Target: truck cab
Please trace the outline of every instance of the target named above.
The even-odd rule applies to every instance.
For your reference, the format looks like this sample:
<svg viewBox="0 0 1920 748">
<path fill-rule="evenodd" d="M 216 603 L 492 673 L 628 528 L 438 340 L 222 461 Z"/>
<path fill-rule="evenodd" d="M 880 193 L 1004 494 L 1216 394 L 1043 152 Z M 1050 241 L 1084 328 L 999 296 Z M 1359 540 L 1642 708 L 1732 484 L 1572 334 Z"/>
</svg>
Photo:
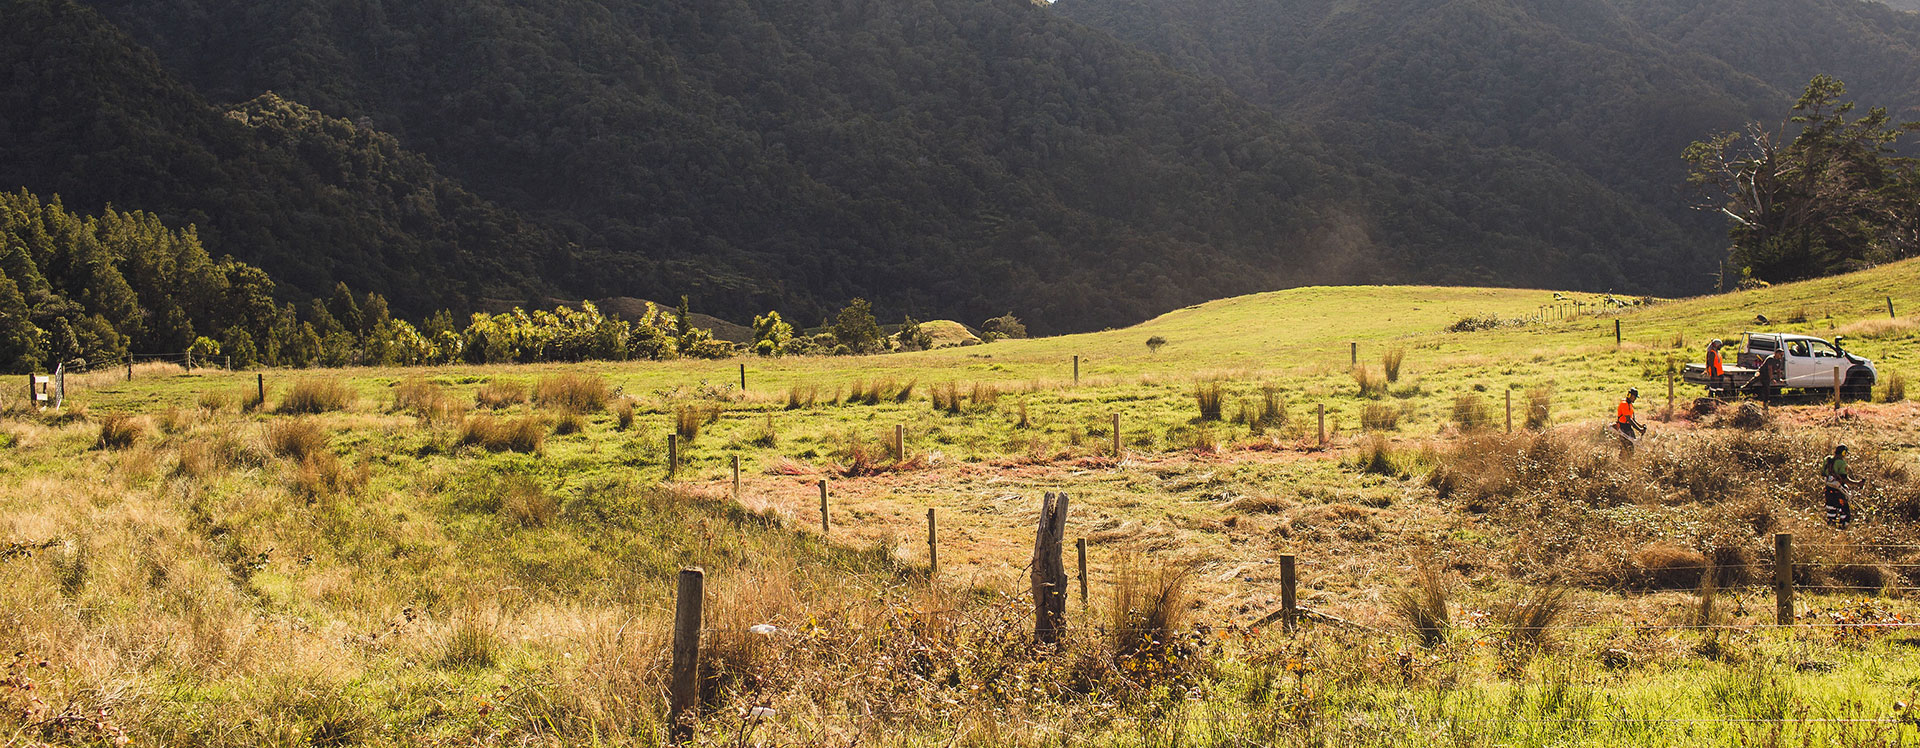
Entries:
<svg viewBox="0 0 1920 748">
<path fill-rule="evenodd" d="M 1777 350 L 1785 350 L 1784 380 L 1779 386 L 1796 389 L 1832 389 L 1838 382 L 1845 396 L 1859 398 L 1867 396 L 1877 379 L 1877 371 L 1872 361 L 1846 352 L 1842 346 L 1844 340 L 1838 338 L 1833 342 L 1810 336 L 1779 333 L 1748 333 L 1746 347 L 1738 357 L 1740 367 L 1756 369 Z"/>
</svg>

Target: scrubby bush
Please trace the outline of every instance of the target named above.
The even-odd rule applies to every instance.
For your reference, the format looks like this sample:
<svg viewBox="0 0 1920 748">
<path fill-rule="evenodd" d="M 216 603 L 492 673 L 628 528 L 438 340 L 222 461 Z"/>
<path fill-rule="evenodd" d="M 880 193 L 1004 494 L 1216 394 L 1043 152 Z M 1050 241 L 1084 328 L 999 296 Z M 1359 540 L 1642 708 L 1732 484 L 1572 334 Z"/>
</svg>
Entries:
<svg viewBox="0 0 1920 748">
<path fill-rule="evenodd" d="M 1157 354 L 1158 351 L 1168 343 L 1167 339 L 1162 336 L 1154 335 L 1148 338 L 1145 342 L 1151 353 Z"/>
</svg>

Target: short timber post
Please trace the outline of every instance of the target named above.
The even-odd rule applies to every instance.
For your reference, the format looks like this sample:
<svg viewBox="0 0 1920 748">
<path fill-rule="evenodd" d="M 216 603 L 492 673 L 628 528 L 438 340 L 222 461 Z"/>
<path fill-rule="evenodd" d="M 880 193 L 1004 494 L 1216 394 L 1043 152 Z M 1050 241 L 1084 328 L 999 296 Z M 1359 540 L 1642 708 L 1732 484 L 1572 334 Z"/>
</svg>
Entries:
<svg viewBox="0 0 1920 748">
<path fill-rule="evenodd" d="M 894 458 L 896 462 L 903 462 L 905 458 L 904 445 L 904 425 L 896 424 L 894 428 L 893 439 L 893 446 Z"/>
<path fill-rule="evenodd" d="M 126 381 L 132 381 L 133 377 L 133 364 L 131 356 L 130 354 L 126 359 L 125 372 Z"/>
<path fill-rule="evenodd" d="M 1350 365 L 1357 365 L 1357 341 L 1350 341 Z"/>
<path fill-rule="evenodd" d="M 732 483 L 733 497 L 736 501 L 740 499 L 741 495 L 741 485 L 740 462 L 740 457 L 736 454 L 731 456 Z"/>
<path fill-rule="evenodd" d="M 1622 341 L 1621 322 L 1618 318 L 1615 321 L 1616 347 L 1620 345 Z"/>
<path fill-rule="evenodd" d="M 1890 318 L 1896 318 L 1894 305 L 1889 294 L 1886 298 L 1887 306 Z"/>
<path fill-rule="evenodd" d="M 823 535 L 830 533 L 830 522 L 828 498 L 829 491 L 827 480 L 823 478 L 818 480 L 821 523 Z"/>
<path fill-rule="evenodd" d="M 1841 407 L 1842 391 L 1841 387 L 1842 381 L 1841 367 L 1833 367 L 1833 407 L 1836 411 Z"/>
<path fill-rule="evenodd" d="M 1281 590 L 1281 604 L 1283 629 L 1290 632 L 1295 629 L 1297 620 L 1296 599 L 1296 588 L 1297 580 L 1294 554 L 1282 554 L 1280 558 Z"/>
<path fill-rule="evenodd" d="M 746 370 L 743 362 L 739 367 L 740 390 L 744 393 L 747 389 Z"/>
<path fill-rule="evenodd" d="M 256 377 L 257 393 L 257 401 L 262 409 L 264 409 L 265 403 L 264 373 L 257 373 Z"/>
<path fill-rule="evenodd" d="M 1328 440 L 1326 429 L 1326 411 L 1324 403 L 1320 403 L 1317 407 L 1318 413 L 1318 441 L 1320 448 L 1324 449 L 1327 445 Z"/>
<path fill-rule="evenodd" d="M 936 512 L 935 508 L 929 508 L 927 514 L 929 557 L 930 568 L 929 573 L 930 582 L 938 573 L 939 566 L 938 559 L 938 546 Z"/>
<path fill-rule="evenodd" d="M 1080 356 L 1076 354 L 1073 357 L 1073 382 L 1076 387 L 1079 385 L 1080 375 Z"/>
<path fill-rule="evenodd" d="M 1774 582 L 1776 601 L 1776 624 L 1783 626 L 1792 625 L 1794 618 L 1793 581 L 1791 541 L 1792 533 L 1775 533 L 1775 574 Z"/>
<path fill-rule="evenodd" d="M 1505 392 L 1505 413 L 1506 433 L 1511 434 L 1513 430 L 1512 405 L 1512 391 L 1510 387 Z"/>
<path fill-rule="evenodd" d="M 677 466 L 679 462 L 677 433 L 668 433 L 668 472 L 667 477 L 668 481 L 672 481 L 676 480 L 677 472 Z"/>
<path fill-rule="evenodd" d="M 1112 447 L 1114 456 L 1117 462 L 1122 456 L 1122 439 L 1120 427 L 1121 419 L 1119 413 L 1112 414 Z"/>
<path fill-rule="evenodd" d="M 1060 641 L 1065 625 L 1066 574 L 1063 567 L 1062 544 L 1069 503 L 1067 494 L 1046 492 L 1037 523 L 1034 551 L 1031 563 L 1030 581 L 1035 608 L 1035 639 L 1042 644 L 1051 645 Z"/>
<path fill-rule="evenodd" d="M 1089 585 L 1087 569 L 1087 540 L 1083 537 L 1076 540 L 1078 563 L 1078 573 L 1079 589 L 1083 612 L 1089 607 Z"/>
<path fill-rule="evenodd" d="M 698 703 L 698 685 L 697 674 L 703 613 L 703 569 L 692 567 L 679 571 L 673 631 L 669 713 L 669 742 L 676 745 L 692 738 Z"/>
</svg>

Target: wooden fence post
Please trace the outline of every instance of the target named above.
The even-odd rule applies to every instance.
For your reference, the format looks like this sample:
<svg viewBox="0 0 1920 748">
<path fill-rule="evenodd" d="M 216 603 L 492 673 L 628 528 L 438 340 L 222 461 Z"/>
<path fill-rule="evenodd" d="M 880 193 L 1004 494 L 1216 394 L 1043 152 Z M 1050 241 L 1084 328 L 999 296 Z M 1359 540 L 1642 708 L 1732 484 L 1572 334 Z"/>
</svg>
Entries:
<svg viewBox="0 0 1920 748">
<path fill-rule="evenodd" d="M 830 523 L 828 497 L 829 493 L 828 482 L 825 478 L 818 480 L 821 521 L 823 535 L 830 534 Z"/>
<path fill-rule="evenodd" d="M 1842 379 L 1841 368 L 1837 366 L 1833 368 L 1833 408 L 1837 411 L 1841 406 L 1841 387 Z"/>
<path fill-rule="evenodd" d="M 896 424 L 894 428 L 893 441 L 893 445 L 894 459 L 898 462 L 903 462 L 905 458 L 904 445 L 904 426 L 900 424 Z"/>
<path fill-rule="evenodd" d="M 930 569 L 929 576 L 931 581 L 938 573 L 937 528 L 936 513 L 935 508 L 929 508 L 927 514 L 928 537 Z"/>
<path fill-rule="evenodd" d="M 1774 582 L 1776 601 L 1776 614 L 1777 624 L 1783 626 L 1792 625 L 1794 618 L 1794 599 L 1791 541 L 1792 533 L 1775 533 L 1775 577 Z"/>
<path fill-rule="evenodd" d="M 1296 578 L 1295 556 L 1291 554 L 1282 554 L 1280 558 L 1281 588 L 1281 602 L 1283 629 L 1290 632 L 1295 629 L 1297 620 L 1296 601 Z"/>
<path fill-rule="evenodd" d="M 1675 373 L 1670 363 L 1667 373 L 1668 395 L 1667 413 L 1669 418 L 1672 418 L 1675 404 Z"/>
<path fill-rule="evenodd" d="M 1357 365 L 1357 341 L 1350 341 L 1350 365 Z"/>
<path fill-rule="evenodd" d="M 257 393 L 257 400 L 264 411 L 265 403 L 264 373 L 257 373 L 256 377 Z"/>
<path fill-rule="evenodd" d="M 1121 419 L 1120 414 L 1114 413 L 1112 416 L 1112 443 L 1114 456 L 1117 462 L 1122 456 L 1122 440 L 1120 427 Z"/>
<path fill-rule="evenodd" d="M 1080 356 L 1076 354 L 1073 357 L 1073 382 L 1076 387 L 1079 385 L 1080 375 Z"/>
<path fill-rule="evenodd" d="M 1896 318 L 1894 305 L 1889 294 L 1886 298 L 1887 306 L 1890 318 Z"/>
<path fill-rule="evenodd" d="M 673 632 L 669 712 L 669 738 L 673 745 L 691 738 L 699 699 L 697 674 L 703 614 L 703 569 L 691 567 L 679 571 Z"/>
<path fill-rule="evenodd" d="M 126 364 L 125 371 L 126 381 L 132 381 L 133 377 L 133 364 L 131 355 L 129 355 L 126 360 Z"/>
<path fill-rule="evenodd" d="M 677 472 L 677 466 L 679 462 L 678 451 L 678 442 L 677 433 L 668 433 L 668 481 L 672 481 L 676 480 Z"/>
<path fill-rule="evenodd" d="M 1064 492 L 1057 494 L 1048 491 L 1044 496 L 1036 530 L 1036 536 L 1030 578 L 1035 608 L 1035 638 L 1042 644 L 1052 645 L 1059 641 L 1065 625 L 1065 601 L 1067 580 L 1063 566 L 1062 551 L 1063 536 L 1068 509 L 1068 495 Z"/>
<path fill-rule="evenodd" d="M 1087 569 L 1087 540 L 1082 536 L 1076 540 L 1078 563 L 1078 574 L 1079 588 L 1083 612 L 1089 608 L 1089 585 Z"/>
<path fill-rule="evenodd" d="M 740 462 L 739 455 L 736 454 L 731 456 L 733 498 L 737 501 L 741 496 L 741 485 Z"/>
<path fill-rule="evenodd" d="M 1513 430 L 1512 405 L 1512 391 L 1510 387 L 1505 392 L 1505 413 L 1506 433 L 1511 434 Z"/>
<path fill-rule="evenodd" d="M 739 370 L 740 388 L 743 394 L 747 389 L 746 371 L 744 363 L 739 365 Z"/>
<path fill-rule="evenodd" d="M 1327 447 L 1328 439 L 1326 429 L 1326 423 L 1325 406 L 1323 402 L 1317 405 L 1318 415 L 1318 439 L 1319 447 L 1323 449 Z"/>
<path fill-rule="evenodd" d="M 1617 319 L 1615 321 L 1616 347 L 1620 346 L 1622 341 L 1621 320 Z"/>
</svg>

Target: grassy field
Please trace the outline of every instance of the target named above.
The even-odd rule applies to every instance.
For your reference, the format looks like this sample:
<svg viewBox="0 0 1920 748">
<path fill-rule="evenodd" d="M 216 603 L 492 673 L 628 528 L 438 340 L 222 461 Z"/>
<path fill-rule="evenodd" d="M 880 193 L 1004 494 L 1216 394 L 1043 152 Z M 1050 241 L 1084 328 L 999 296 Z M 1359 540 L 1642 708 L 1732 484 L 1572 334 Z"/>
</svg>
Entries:
<svg viewBox="0 0 1920 748">
<path fill-rule="evenodd" d="M 1904 706 L 1920 695 L 1912 587 L 1920 586 L 1920 481 L 1908 472 L 1920 443 L 1919 408 L 1883 388 L 1881 402 L 1694 416 L 1689 387 L 1640 453 L 1624 457 L 1597 434 L 1623 389 L 1641 387 L 1644 413 L 1664 410 L 1668 366 L 1697 358 L 1706 341 L 1752 329 L 1842 334 L 1888 378 L 1920 357 L 1920 320 L 1886 313 L 1919 302 L 1920 264 L 1909 262 L 1848 276 L 1713 297 L 1611 306 L 1601 296 L 1521 290 L 1402 287 L 1308 288 L 1216 301 L 1122 330 L 872 357 L 264 372 L 267 398 L 253 403 L 257 373 L 153 367 L 70 376 L 68 410 L 37 415 L 1 398 L 0 647 L 22 653 L 0 685 L 0 732 L 10 744 L 300 745 L 305 744 L 656 744 L 661 734 L 664 647 L 673 573 L 688 564 L 709 572 L 708 707 L 702 740 L 713 744 L 1488 745 L 1796 743 L 1883 745 L 1920 740 Z M 1057 653 L 1036 652 L 1022 601 L 1040 492 L 1071 494 L 1070 537 L 1089 541 L 1093 600 L 1072 602 L 1070 641 Z M 1862 525 L 1839 532 L 1821 522 L 1813 464 L 1833 442 L 1848 441 L 1871 476 Z M 1294 636 L 1252 625 L 1277 607 L 1279 555 L 1300 557 L 1302 604 L 1331 619 Z M 1772 629 L 1771 536 L 1794 532 L 1803 628 Z M 940 513 L 941 569 L 928 579 L 926 510 Z M 830 483 L 833 530 L 821 536 L 817 481 Z M 1448 618 L 1422 635 L 1420 598 Z M 895 426 L 904 429 L 904 460 L 889 454 Z M 1319 445 L 1317 409 L 1325 406 L 1330 441 Z M 668 481 L 668 434 L 682 459 Z M 752 623 L 777 624 L 773 637 L 746 634 Z M 1518 434 L 1503 434 L 1509 393 Z M 1216 387 L 1219 418 L 1201 417 Z"/>
</svg>

